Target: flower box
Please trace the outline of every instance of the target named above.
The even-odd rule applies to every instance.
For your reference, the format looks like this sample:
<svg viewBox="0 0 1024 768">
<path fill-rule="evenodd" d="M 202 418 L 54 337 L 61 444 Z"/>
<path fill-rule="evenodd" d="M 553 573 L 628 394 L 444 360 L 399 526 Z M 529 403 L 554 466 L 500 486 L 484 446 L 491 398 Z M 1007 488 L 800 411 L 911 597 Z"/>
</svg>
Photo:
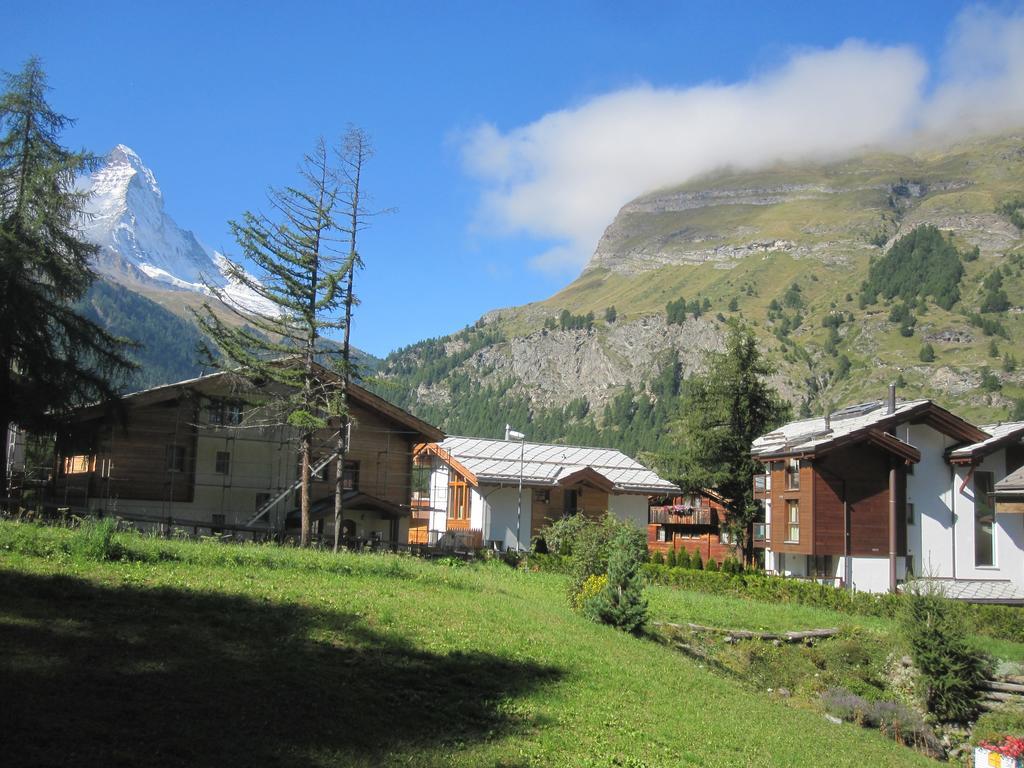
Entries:
<svg viewBox="0 0 1024 768">
<path fill-rule="evenodd" d="M 1024 768 L 1024 761 L 1020 758 L 1007 756 L 986 747 L 976 747 L 974 753 L 974 768 Z"/>
</svg>

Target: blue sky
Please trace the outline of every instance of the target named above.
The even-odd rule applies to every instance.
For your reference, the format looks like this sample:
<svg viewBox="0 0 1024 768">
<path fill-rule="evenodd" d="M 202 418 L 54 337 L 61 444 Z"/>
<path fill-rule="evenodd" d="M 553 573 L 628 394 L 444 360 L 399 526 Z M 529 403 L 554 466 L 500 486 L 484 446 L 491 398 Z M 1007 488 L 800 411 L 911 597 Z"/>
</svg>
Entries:
<svg viewBox="0 0 1024 768">
<path fill-rule="evenodd" d="M 5 43 L 0 53 L 0 70 L 17 70 L 29 55 L 40 55 L 50 78 L 53 106 L 78 120 L 65 142 L 101 153 L 118 143 L 128 144 L 156 172 L 171 216 L 214 248 L 236 253 L 225 222 L 262 205 L 266 186 L 290 184 L 298 160 L 319 136 L 337 137 L 351 121 L 368 130 L 378 150 L 364 181 L 377 206 L 398 211 L 377 221 L 360 248 L 367 265 L 356 286 L 362 300 L 352 332 L 355 344 L 375 354 L 470 324 L 489 309 L 546 298 L 574 278 L 614 209 L 663 176 L 625 172 L 630 155 L 595 181 L 585 175 L 561 185 L 589 155 L 573 156 L 577 136 L 594 135 L 608 112 L 638 104 L 657 121 L 665 93 L 686 96 L 686 109 L 669 106 L 666 119 L 687 123 L 697 96 L 724 94 L 745 108 L 792 75 L 798 61 L 811 73 L 837 62 L 837 73 L 879 62 L 879 91 L 890 90 L 885 73 L 894 68 L 897 105 L 882 103 L 880 115 L 913 110 L 945 81 L 951 41 L 966 6 L 954 2 L 760 3 L 716 2 L 702 3 L 304 3 L 4 2 Z M 905 132 L 908 117 L 889 124 L 880 116 L 867 128 L 819 150 L 824 154 Z M 746 142 L 741 131 L 706 155 L 719 163 Z M 753 164 L 790 151 L 781 139 L 748 159 Z M 690 155 L 679 158 L 679 176 L 707 170 Z M 999 5 L 984 12 L 1013 16 L 1020 7 Z M 729 110 L 740 121 L 757 122 L 757 112 Z M 603 188 L 599 201 L 579 192 L 597 184 Z M 817 53 L 836 54 L 819 67 Z M 624 129 L 622 145 L 638 138 Z M 628 94 L 624 102 L 607 99 L 610 94 Z"/>
</svg>

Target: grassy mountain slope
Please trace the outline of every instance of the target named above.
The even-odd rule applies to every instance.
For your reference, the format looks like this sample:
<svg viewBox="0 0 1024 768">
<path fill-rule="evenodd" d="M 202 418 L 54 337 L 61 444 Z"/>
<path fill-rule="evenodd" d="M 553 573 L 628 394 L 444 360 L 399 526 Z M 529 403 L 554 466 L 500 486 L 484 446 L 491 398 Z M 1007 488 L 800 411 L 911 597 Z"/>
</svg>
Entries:
<svg viewBox="0 0 1024 768">
<path fill-rule="evenodd" d="M 597 415 L 628 382 L 641 391 L 658 374 L 661 350 L 674 352 L 685 373 L 699 367 L 705 351 L 719 346 L 726 321 L 735 317 L 752 327 L 778 372 L 774 382 L 797 409 L 820 412 L 828 407 L 882 396 L 889 381 L 898 380 L 902 396 L 928 396 L 968 417 L 981 420 L 1005 418 L 1017 399 L 1024 397 L 1024 380 L 1014 364 L 1024 339 L 1024 234 L 1007 211 L 1024 195 L 1024 132 L 909 155 L 875 154 L 832 164 L 782 165 L 756 172 L 725 171 L 675 188 L 650 193 L 626 205 L 607 229 L 589 265 L 576 281 L 546 301 L 489 313 L 477 329 L 434 343 L 430 353 L 445 345 L 449 353 L 466 347 L 466 339 L 486 332 L 503 340 L 485 344 L 436 382 L 413 382 L 402 370 L 403 361 L 423 359 L 424 347 L 407 349 L 389 359 L 395 388 L 408 390 L 408 405 L 426 409 L 445 426 L 457 425 L 460 419 L 448 380 L 461 375 L 527 401 L 532 412 L 565 407 L 573 398 L 584 397 Z M 894 301 L 860 305 L 859 292 L 870 266 L 900 239 L 924 224 L 938 227 L 965 257 L 959 302 L 944 310 L 931 298 L 912 308 L 916 323 L 909 334 L 890 318 Z M 988 292 L 982 282 L 999 268 L 1009 307 L 983 316 L 991 327 L 982 329 L 976 316 Z M 709 307 L 679 326 L 666 323 L 666 304 L 682 297 Z M 594 315 L 590 330 L 551 328 L 564 309 L 576 316 Z M 822 322 L 837 312 L 844 316 L 836 337 Z M 783 300 L 796 284 L 801 306 L 786 307 Z M 934 361 L 920 360 L 925 343 L 933 346 Z M 617 311 L 613 323 L 603 319 L 610 306 Z"/>
<path fill-rule="evenodd" d="M 717 674 L 664 646 L 594 624 L 568 609 L 565 576 L 512 570 L 499 562 L 464 568 L 396 556 L 361 555 L 165 540 L 118 533 L 109 545 L 96 547 L 80 533 L 0 522 L 0 585 L 6 598 L 0 606 L 0 676 L 5 694 L 5 760 L 12 765 L 78 765 L 481 766 L 731 766 L 742 765 L 925 766 L 933 763 L 873 731 L 828 722 L 817 712 L 787 705 L 759 688 Z M 717 611 L 713 618 L 741 626 L 750 610 Z M 660 587 L 665 605 L 677 605 L 683 594 Z M 787 628 L 824 617 L 803 612 Z M 759 622 L 771 608 L 756 611 Z"/>
</svg>

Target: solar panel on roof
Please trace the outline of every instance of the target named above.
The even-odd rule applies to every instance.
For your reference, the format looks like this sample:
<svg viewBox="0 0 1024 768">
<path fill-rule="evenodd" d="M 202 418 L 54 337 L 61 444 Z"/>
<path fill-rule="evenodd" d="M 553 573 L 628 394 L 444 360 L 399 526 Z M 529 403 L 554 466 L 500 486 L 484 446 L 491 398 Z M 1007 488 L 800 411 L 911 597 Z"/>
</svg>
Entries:
<svg viewBox="0 0 1024 768">
<path fill-rule="evenodd" d="M 831 419 L 838 419 L 847 418 L 864 415 L 872 412 L 882 407 L 882 403 L 878 401 L 871 401 L 845 407 L 829 414 Z"/>
</svg>

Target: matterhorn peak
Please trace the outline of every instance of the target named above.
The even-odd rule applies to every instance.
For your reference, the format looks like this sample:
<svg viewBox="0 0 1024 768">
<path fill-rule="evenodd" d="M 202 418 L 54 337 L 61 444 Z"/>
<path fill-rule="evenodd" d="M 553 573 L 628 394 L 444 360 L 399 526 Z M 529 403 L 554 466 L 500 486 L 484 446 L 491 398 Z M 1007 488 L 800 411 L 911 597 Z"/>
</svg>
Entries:
<svg viewBox="0 0 1024 768">
<path fill-rule="evenodd" d="M 146 190 L 162 201 L 162 194 L 154 174 L 143 162 L 139 155 L 125 144 L 117 144 L 107 155 L 103 164 L 99 171 L 93 175 L 93 193 L 99 195 L 112 195 L 122 197 L 128 194 L 129 186 L 135 179 L 135 186 Z"/>
<path fill-rule="evenodd" d="M 262 309 L 261 298 L 225 274 L 224 256 L 203 246 L 192 232 L 178 226 L 165 210 L 163 197 L 154 175 L 137 153 L 125 144 L 117 144 L 107 155 L 102 165 L 89 176 L 79 180 L 79 189 L 90 194 L 84 208 L 87 218 L 83 228 L 83 236 L 100 247 L 95 266 L 98 272 L 113 280 L 154 290 L 183 291 L 208 294 L 210 285 L 219 286 L 237 305 Z"/>
</svg>

